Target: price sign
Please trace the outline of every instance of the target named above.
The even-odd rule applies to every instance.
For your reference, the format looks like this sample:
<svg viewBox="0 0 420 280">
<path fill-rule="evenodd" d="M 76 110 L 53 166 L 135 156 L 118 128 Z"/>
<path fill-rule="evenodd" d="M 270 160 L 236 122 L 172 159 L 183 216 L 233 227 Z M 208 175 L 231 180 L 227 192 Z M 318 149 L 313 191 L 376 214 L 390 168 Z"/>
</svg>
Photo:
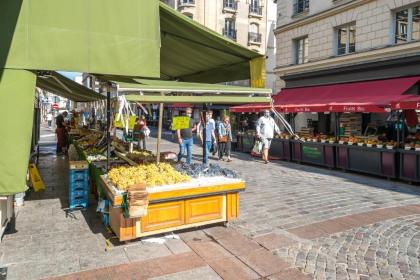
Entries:
<svg viewBox="0 0 420 280">
<path fill-rule="evenodd" d="M 119 128 L 124 128 L 123 120 L 125 120 L 127 119 L 125 115 L 122 115 L 118 121 L 117 122 L 117 118 L 118 114 L 117 113 L 114 117 L 114 127 Z M 130 116 L 128 122 L 128 129 L 133 129 L 135 125 L 136 121 L 136 116 Z"/>
<path fill-rule="evenodd" d="M 190 118 L 191 117 L 182 116 L 180 117 L 174 117 L 172 123 L 172 130 L 183 129 L 189 128 Z"/>
</svg>

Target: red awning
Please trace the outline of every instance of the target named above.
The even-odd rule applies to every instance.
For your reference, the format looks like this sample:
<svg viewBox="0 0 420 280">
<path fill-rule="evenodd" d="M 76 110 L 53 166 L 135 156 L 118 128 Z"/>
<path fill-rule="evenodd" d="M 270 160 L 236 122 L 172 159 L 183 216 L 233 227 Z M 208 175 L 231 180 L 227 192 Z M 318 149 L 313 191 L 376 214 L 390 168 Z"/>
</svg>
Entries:
<svg viewBox="0 0 420 280">
<path fill-rule="evenodd" d="M 404 97 L 403 94 L 420 80 L 420 76 L 412 77 L 370 81 L 320 86 L 296 88 L 284 89 L 274 97 L 274 105 L 282 111 L 287 113 L 298 112 L 386 112 L 386 108 L 390 108 L 392 102 Z"/>
<path fill-rule="evenodd" d="M 192 109 L 193 105 L 192 104 L 184 103 L 173 103 L 175 104 L 171 104 L 166 107 L 173 109 L 180 108 L 187 108 L 191 107 Z"/>
<path fill-rule="evenodd" d="M 400 99 L 393 102 L 391 102 L 391 108 L 394 110 L 407 110 L 411 109 L 416 110 L 420 110 L 420 96 L 418 95 L 405 95 Z"/>
<path fill-rule="evenodd" d="M 229 108 L 230 112 L 239 113 L 256 113 L 260 112 L 265 109 L 268 109 L 272 106 L 269 104 L 264 103 L 264 104 L 259 103 L 255 103 L 253 104 L 247 104 L 236 106 L 231 107 Z"/>
</svg>

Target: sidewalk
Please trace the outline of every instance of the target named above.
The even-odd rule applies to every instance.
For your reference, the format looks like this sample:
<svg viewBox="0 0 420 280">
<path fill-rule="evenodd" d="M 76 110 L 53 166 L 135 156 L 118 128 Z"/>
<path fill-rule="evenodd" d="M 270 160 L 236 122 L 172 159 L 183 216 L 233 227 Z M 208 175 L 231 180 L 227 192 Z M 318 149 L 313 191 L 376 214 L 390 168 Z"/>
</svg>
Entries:
<svg viewBox="0 0 420 280">
<path fill-rule="evenodd" d="M 420 188 L 386 180 L 285 162 L 274 162 L 268 165 L 245 154 L 234 154 L 234 162 L 217 162 L 239 172 L 247 183 L 247 190 L 240 194 L 240 219 L 227 227 L 217 226 L 179 233 L 180 239 L 167 239 L 164 244 L 149 243 L 145 240 L 123 243 L 117 242 L 110 232 L 105 230 L 95 210 L 94 199 L 87 210 L 67 214 L 67 163 L 65 157 L 55 157 L 52 146 L 44 146 L 41 153 L 39 168 L 47 187 L 46 193 L 30 193 L 18 214 L 14 228 L 6 234 L 0 246 L 1 264 L 8 267 L 8 279 L 36 279 L 60 276 L 58 279 L 263 279 L 420 279 Z M 162 151 L 170 150 L 177 151 L 177 145 L 167 140 L 163 140 Z M 201 147 L 194 146 L 194 159 L 200 160 Z M 105 251 L 105 242 L 108 238 L 112 243 L 110 250 Z M 149 139 L 148 148 L 155 149 L 155 139 Z"/>
</svg>

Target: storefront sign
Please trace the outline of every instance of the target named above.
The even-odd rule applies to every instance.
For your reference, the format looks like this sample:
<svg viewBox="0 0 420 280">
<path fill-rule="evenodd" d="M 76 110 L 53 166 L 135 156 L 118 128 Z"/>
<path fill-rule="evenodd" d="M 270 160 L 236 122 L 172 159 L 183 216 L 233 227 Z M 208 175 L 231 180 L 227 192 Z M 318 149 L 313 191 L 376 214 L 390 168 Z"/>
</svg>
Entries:
<svg viewBox="0 0 420 280">
<path fill-rule="evenodd" d="M 317 162 L 318 161 L 323 161 L 322 148 L 321 146 L 308 146 L 303 144 L 302 147 L 302 152 L 303 152 L 302 156 L 304 160 L 311 161 L 311 162 L 313 161 Z"/>
<path fill-rule="evenodd" d="M 172 123 L 172 130 L 183 129 L 189 128 L 190 118 L 191 117 L 181 116 L 179 117 L 174 117 Z"/>
</svg>

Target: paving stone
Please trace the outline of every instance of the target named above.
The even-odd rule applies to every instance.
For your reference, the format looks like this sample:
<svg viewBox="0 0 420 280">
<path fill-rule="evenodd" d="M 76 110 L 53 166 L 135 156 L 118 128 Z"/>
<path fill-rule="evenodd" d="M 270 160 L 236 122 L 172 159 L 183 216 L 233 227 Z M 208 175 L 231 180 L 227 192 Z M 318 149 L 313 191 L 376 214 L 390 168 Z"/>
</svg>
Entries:
<svg viewBox="0 0 420 280">
<path fill-rule="evenodd" d="M 219 280 L 221 279 L 218 274 L 213 271 L 209 266 L 205 266 L 205 267 L 196 268 L 191 270 L 170 274 L 158 277 L 151 278 L 149 279 L 158 280 L 195 280 L 199 279 L 206 280 Z"/>
<path fill-rule="evenodd" d="M 157 262 L 160 268 L 164 274 L 168 274 L 175 273 L 192 269 L 204 266 L 206 266 L 206 264 L 199 256 L 192 252 L 186 253 L 175 255 L 168 256 L 159 258 Z"/>
<path fill-rule="evenodd" d="M 186 244 L 188 244 L 194 252 L 206 261 L 217 260 L 215 259 L 229 258 L 234 256 L 230 253 L 220 245 L 217 243 L 213 241 L 190 241 Z"/>
<path fill-rule="evenodd" d="M 275 233 L 271 233 L 259 236 L 258 236 L 252 239 L 264 247 L 271 251 L 283 247 L 287 247 L 293 244 L 296 244 L 298 241 L 295 240 L 285 236 L 286 235 L 282 235 Z"/>
<path fill-rule="evenodd" d="M 240 280 L 255 279 L 259 279 L 260 277 L 256 272 L 242 262 L 236 257 L 232 257 L 228 258 L 216 258 L 212 260 L 208 261 L 208 263 L 213 269 L 219 275 L 224 279 L 232 279 L 232 280 L 236 279 Z"/>
<path fill-rule="evenodd" d="M 263 277 L 266 277 L 282 271 L 283 270 L 289 267 L 289 265 L 278 257 L 273 255 L 272 253 L 262 248 L 262 249 L 251 251 L 247 254 L 238 256 L 238 258 L 255 271 Z"/>
<path fill-rule="evenodd" d="M 173 254 L 179 254 L 189 252 L 191 251 L 191 249 L 183 240 L 177 239 L 167 239 L 165 243 L 165 244 L 168 248 Z"/>
<path fill-rule="evenodd" d="M 145 244 L 128 246 L 124 248 L 125 251 L 129 260 L 132 261 L 139 261 L 167 256 L 172 254 L 170 250 L 163 244 L 149 244 Z"/>
</svg>

